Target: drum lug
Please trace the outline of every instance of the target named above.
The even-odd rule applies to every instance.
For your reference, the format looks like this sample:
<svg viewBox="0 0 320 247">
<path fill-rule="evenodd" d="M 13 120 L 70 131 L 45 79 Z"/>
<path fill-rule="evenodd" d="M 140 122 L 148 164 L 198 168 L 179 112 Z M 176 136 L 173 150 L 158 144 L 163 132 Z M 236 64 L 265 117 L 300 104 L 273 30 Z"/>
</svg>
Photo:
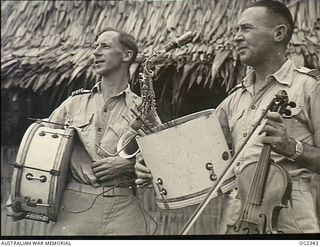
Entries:
<svg viewBox="0 0 320 247">
<path fill-rule="evenodd" d="M 167 194 L 167 190 L 164 188 L 163 188 L 162 184 L 163 186 L 163 180 L 160 178 L 158 178 L 156 184 L 158 188 L 159 192 L 161 196 L 166 196 Z"/>
<path fill-rule="evenodd" d="M 211 162 L 207 162 L 209 163 L 206 163 L 206 169 L 210 171 L 211 171 L 210 177 L 209 175 L 210 180 L 215 181 L 217 180 L 217 176 L 215 172 L 214 171 L 214 167 L 212 163 Z"/>
<path fill-rule="evenodd" d="M 162 198 L 164 205 L 166 209 L 169 209 L 169 207 L 166 201 L 165 196 L 167 196 L 167 190 L 164 188 L 163 188 L 162 184 L 163 186 L 163 180 L 161 178 L 157 178 L 156 183 L 155 183 L 157 186 L 159 193 Z"/>
<path fill-rule="evenodd" d="M 39 136 L 45 136 L 46 135 L 45 131 L 41 131 L 40 133 L 39 131 Z"/>
<path fill-rule="evenodd" d="M 54 133 L 53 135 L 52 133 L 52 138 L 58 138 L 60 136 L 56 133 Z"/>
<path fill-rule="evenodd" d="M 42 175 L 39 177 L 34 177 L 32 173 L 27 173 L 25 177 L 26 177 L 27 180 L 38 180 L 42 183 L 46 182 L 47 181 L 47 177 L 43 175 Z"/>
<path fill-rule="evenodd" d="M 160 194 L 166 196 L 167 194 L 167 193 L 166 189 L 162 188 L 160 191 Z"/>
<path fill-rule="evenodd" d="M 158 178 L 156 184 L 159 185 L 163 185 L 163 180 L 160 178 Z"/>
</svg>

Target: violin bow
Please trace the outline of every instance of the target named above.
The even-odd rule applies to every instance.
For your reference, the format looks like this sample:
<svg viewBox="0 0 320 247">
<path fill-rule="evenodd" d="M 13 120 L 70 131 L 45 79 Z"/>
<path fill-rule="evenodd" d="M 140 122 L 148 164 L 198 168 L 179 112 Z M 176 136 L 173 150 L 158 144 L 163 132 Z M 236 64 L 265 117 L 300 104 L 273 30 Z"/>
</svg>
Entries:
<svg viewBox="0 0 320 247">
<path fill-rule="evenodd" d="M 253 126 L 252 130 L 251 130 L 242 144 L 239 149 L 232 158 L 227 166 L 223 169 L 221 177 L 217 179 L 217 183 L 213 185 L 213 186 L 207 194 L 203 200 L 198 206 L 181 231 L 180 235 L 186 235 L 199 217 L 207 205 L 210 201 L 213 195 L 217 194 L 224 181 L 228 178 L 232 171 L 236 163 L 237 158 L 256 130 L 263 120 L 267 113 L 278 101 L 284 97 L 287 97 L 287 92 L 284 90 L 280 90 L 273 98 L 267 106 L 263 111 L 260 117 Z"/>
</svg>

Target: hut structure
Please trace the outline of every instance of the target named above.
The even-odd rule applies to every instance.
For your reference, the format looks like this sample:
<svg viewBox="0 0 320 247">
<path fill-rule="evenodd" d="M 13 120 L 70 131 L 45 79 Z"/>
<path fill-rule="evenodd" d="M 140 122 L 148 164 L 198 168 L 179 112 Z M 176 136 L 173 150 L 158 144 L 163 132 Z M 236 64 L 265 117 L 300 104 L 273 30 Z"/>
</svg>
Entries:
<svg viewBox="0 0 320 247">
<path fill-rule="evenodd" d="M 30 122 L 27 117 L 42 118 L 46 116 L 75 90 L 81 88 L 89 89 L 99 80 L 99 76 L 94 72 L 92 55 L 95 36 L 102 29 L 109 26 L 123 29 L 137 38 L 140 50 L 137 60 L 131 68 L 131 86 L 136 93 L 141 94 L 137 78 L 142 69 L 142 64 L 148 56 L 159 50 L 168 42 L 190 30 L 196 34 L 189 44 L 169 52 L 166 57 L 155 66 L 153 82 L 156 94 L 157 110 L 163 122 L 194 112 L 215 107 L 226 97 L 228 91 L 238 83 L 245 74 L 246 68 L 238 61 L 233 42 L 234 28 L 238 18 L 243 9 L 251 0 L 175 0 L 152 1 L 126 0 L 122 1 L 1 1 L 1 115 L 1 196 L 2 214 L 1 235 L 45 235 L 50 227 L 24 221 L 13 223 L 5 217 L 3 204 L 8 194 L 11 172 L 9 163 L 14 161 L 18 146 L 23 134 Z M 294 35 L 288 48 L 288 56 L 292 58 L 296 64 L 312 68 L 320 68 L 320 2 L 316 0 L 282 0 L 291 10 L 295 23 Z M 152 192 L 143 199 L 145 209 L 158 223 L 158 228 L 155 234 L 177 234 L 189 217 L 195 208 L 189 208 L 167 212 L 159 210 L 154 202 Z M 213 199 L 212 207 L 206 209 L 204 217 L 198 221 L 191 233 L 196 234 L 217 233 L 222 199 Z M 154 232 L 154 226 L 151 226 L 150 232 Z"/>
</svg>

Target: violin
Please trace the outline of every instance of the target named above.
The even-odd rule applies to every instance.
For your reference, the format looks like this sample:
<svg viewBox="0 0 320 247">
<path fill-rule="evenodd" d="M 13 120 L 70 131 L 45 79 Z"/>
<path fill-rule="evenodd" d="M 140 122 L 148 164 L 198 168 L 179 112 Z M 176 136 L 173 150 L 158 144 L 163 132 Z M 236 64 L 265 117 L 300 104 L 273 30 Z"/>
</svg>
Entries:
<svg viewBox="0 0 320 247">
<path fill-rule="evenodd" d="M 281 233 L 277 228 L 278 218 L 279 212 L 282 207 L 286 207 L 291 196 L 292 186 L 291 178 L 287 171 L 270 159 L 271 147 L 269 144 L 264 144 L 259 158 L 258 162 L 251 163 L 244 167 L 238 177 L 238 194 L 237 196 L 241 202 L 240 214 L 235 224 L 227 226 L 227 234 L 266 234 Z M 270 111 L 276 111 L 283 115 L 291 116 L 291 111 L 287 107 L 295 107 L 295 103 L 289 101 L 286 91 L 280 90 L 275 96 L 270 104 Z"/>
</svg>

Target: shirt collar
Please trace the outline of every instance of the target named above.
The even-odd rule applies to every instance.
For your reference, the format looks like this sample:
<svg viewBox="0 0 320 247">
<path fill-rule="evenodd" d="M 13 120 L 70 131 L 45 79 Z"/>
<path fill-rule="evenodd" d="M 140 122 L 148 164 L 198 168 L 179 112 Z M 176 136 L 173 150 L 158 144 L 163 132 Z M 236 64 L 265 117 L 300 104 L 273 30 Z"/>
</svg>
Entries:
<svg viewBox="0 0 320 247">
<path fill-rule="evenodd" d="M 251 70 L 245 77 L 242 82 L 243 85 L 247 88 L 251 86 L 251 84 L 252 86 L 255 80 L 255 74 L 254 70 Z"/>
<path fill-rule="evenodd" d="M 128 106 L 131 99 L 131 92 L 129 84 L 127 84 L 127 86 L 124 90 L 120 92 L 116 95 L 113 97 L 115 97 L 123 95 L 125 96 L 125 101 Z M 130 98 L 130 100 L 128 99 Z"/>
<path fill-rule="evenodd" d="M 122 96 L 120 95 L 124 94 L 125 96 L 125 100 L 127 105 L 129 105 L 132 100 L 130 99 L 134 96 L 133 95 L 131 91 L 130 86 L 128 83 L 127 86 L 124 90 L 121 91 L 117 94 L 112 97 Z M 91 96 L 96 93 L 102 93 L 101 88 L 101 81 L 98 81 L 91 90 L 90 95 Z"/>
<path fill-rule="evenodd" d="M 292 73 L 296 68 L 294 64 L 291 60 L 288 59 L 282 66 L 278 71 L 271 75 L 272 76 L 280 83 L 283 84 L 290 86 L 292 86 L 291 85 L 293 81 L 293 73 Z"/>
<path fill-rule="evenodd" d="M 91 96 L 96 93 L 101 93 L 101 81 L 100 81 L 96 83 L 91 90 L 90 95 Z"/>
<path fill-rule="evenodd" d="M 90 96 L 91 95 L 95 93 L 102 93 L 101 87 L 101 83 L 103 82 L 100 81 L 96 83 L 91 90 Z M 121 91 L 116 95 L 113 96 L 118 96 L 124 93 L 126 93 L 130 92 L 130 86 L 128 83 L 127 86 L 124 90 Z"/>
<path fill-rule="evenodd" d="M 268 80 L 271 76 L 272 77 L 278 82 L 285 85 L 291 86 L 293 79 L 293 75 L 292 71 L 296 70 L 296 68 L 293 62 L 289 59 L 281 66 L 281 67 L 279 70 L 272 74 L 267 77 Z M 251 86 L 254 83 L 255 79 L 255 71 L 253 70 L 248 73 L 248 74 L 243 80 L 243 84 L 246 88 Z"/>
</svg>

